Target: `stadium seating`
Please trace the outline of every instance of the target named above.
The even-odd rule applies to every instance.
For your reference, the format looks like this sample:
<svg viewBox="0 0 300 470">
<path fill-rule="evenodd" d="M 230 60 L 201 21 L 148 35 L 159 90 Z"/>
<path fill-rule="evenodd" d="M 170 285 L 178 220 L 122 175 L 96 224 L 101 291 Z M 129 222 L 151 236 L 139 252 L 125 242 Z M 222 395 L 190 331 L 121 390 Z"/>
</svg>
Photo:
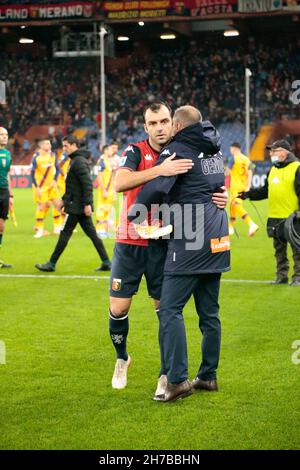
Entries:
<svg viewBox="0 0 300 470">
<path fill-rule="evenodd" d="M 131 141 L 143 137 L 142 110 L 146 104 L 157 98 L 167 100 L 173 108 L 186 103 L 194 104 L 200 108 L 204 117 L 210 119 L 221 128 L 224 141 L 224 151 L 227 152 L 231 140 L 240 140 L 244 133 L 244 69 L 247 65 L 252 70 L 251 91 L 251 131 L 253 136 L 263 123 L 269 123 L 279 118 L 299 118 L 299 107 L 291 102 L 291 83 L 300 77 L 300 40 L 274 48 L 274 44 L 269 44 L 249 38 L 248 43 L 231 48 L 218 47 L 212 43 L 199 44 L 194 41 L 178 50 L 157 50 L 143 58 L 133 54 L 128 67 L 119 69 L 110 67 L 107 76 L 106 96 L 108 140 L 117 140 L 123 148 Z M 32 58 L 28 56 L 7 56 L 0 52 L 0 59 L 3 64 L 2 75 L 7 82 L 7 107 L 0 110 L 0 125 L 5 125 L 11 134 L 24 135 L 31 125 L 49 124 L 88 128 L 87 139 L 92 141 L 89 145 L 96 155 L 99 135 L 99 81 L 97 63 L 95 58 L 54 60 Z"/>
</svg>

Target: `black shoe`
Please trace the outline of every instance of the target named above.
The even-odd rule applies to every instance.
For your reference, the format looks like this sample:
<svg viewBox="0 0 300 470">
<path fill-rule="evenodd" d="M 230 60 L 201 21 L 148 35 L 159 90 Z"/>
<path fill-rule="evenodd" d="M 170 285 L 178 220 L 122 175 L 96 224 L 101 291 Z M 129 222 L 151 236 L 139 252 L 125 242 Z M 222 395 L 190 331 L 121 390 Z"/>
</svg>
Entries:
<svg viewBox="0 0 300 470">
<path fill-rule="evenodd" d="M 0 268 L 12 268 L 13 266 L 13 265 L 5 263 L 1 260 L 0 261 Z"/>
<path fill-rule="evenodd" d="M 214 391 L 218 391 L 218 386 L 217 381 L 216 379 L 208 380 L 203 380 L 197 377 L 192 381 L 192 386 L 193 390 L 199 390 Z"/>
<path fill-rule="evenodd" d="M 270 284 L 275 285 L 284 284 L 288 284 L 288 278 L 286 277 L 282 278 L 277 278 L 275 281 L 271 281 Z"/>
<path fill-rule="evenodd" d="M 39 270 L 45 272 L 54 272 L 55 270 L 55 264 L 54 264 L 49 261 L 50 262 L 48 262 L 44 264 L 36 264 L 35 267 Z"/>
<path fill-rule="evenodd" d="M 169 402 L 174 401 L 180 398 L 184 398 L 192 394 L 192 388 L 191 383 L 187 380 L 184 381 L 177 384 L 168 383 L 166 390 L 166 391 L 163 395 L 159 395 L 155 397 L 155 400 L 161 402 Z"/>
<path fill-rule="evenodd" d="M 291 282 L 290 285 L 292 287 L 298 287 L 300 286 L 300 282 L 299 280 L 295 280 Z"/>
<path fill-rule="evenodd" d="M 96 272 L 101 271 L 110 271 L 111 269 L 111 262 L 103 262 L 99 267 L 95 269 Z"/>
</svg>

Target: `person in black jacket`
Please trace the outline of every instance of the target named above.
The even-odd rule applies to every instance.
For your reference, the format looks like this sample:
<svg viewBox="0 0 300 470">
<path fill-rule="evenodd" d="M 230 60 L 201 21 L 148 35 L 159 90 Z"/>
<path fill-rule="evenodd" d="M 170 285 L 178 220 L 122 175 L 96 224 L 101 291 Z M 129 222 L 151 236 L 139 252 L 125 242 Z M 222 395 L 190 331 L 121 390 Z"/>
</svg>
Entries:
<svg viewBox="0 0 300 470">
<path fill-rule="evenodd" d="M 93 204 L 93 186 L 90 174 L 89 164 L 90 152 L 79 148 L 78 140 L 72 134 L 63 140 L 63 151 L 69 155 L 71 162 L 66 181 L 66 191 L 62 199 L 62 206 L 67 214 L 64 225 L 55 248 L 48 262 L 44 264 L 37 264 L 34 266 L 41 271 L 50 272 L 55 271 L 56 264 L 68 243 L 78 222 L 83 230 L 93 243 L 103 263 L 95 271 L 106 271 L 110 270 L 111 264 L 107 253 L 103 243 L 98 237 L 92 220 Z"/>
<path fill-rule="evenodd" d="M 250 188 L 250 190 L 245 192 L 241 192 L 239 196 L 243 199 L 258 200 L 269 199 L 269 211 L 267 225 L 267 235 L 273 239 L 277 269 L 276 272 L 276 279 L 270 283 L 275 285 L 288 284 L 289 261 L 287 255 L 287 241 L 280 239 L 277 228 L 294 212 L 300 210 L 300 163 L 297 157 L 292 153 L 290 143 L 285 140 L 278 140 L 267 146 L 272 162 L 271 169 L 267 176 L 264 186 L 257 188 Z M 294 271 L 290 285 L 291 287 L 300 287 L 300 252 L 292 245 L 292 249 L 294 264 Z"/>
<path fill-rule="evenodd" d="M 157 211 L 156 204 L 166 203 L 169 208 L 168 216 L 173 226 L 173 234 L 168 243 L 168 249 L 166 258 L 159 316 L 162 341 L 161 350 L 168 381 L 164 394 L 153 398 L 159 401 L 167 402 L 190 395 L 193 389 L 214 391 L 218 389 L 216 374 L 219 359 L 221 330 L 218 301 L 221 273 L 230 270 L 230 259 L 228 225 L 226 211 L 217 207 L 212 201 L 212 194 L 224 185 L 224 172 L 223 159 L 220 151 L 220 136 L 211 123 L 207 121 L 203 122 L 200 112 L 192 106 L 183 106 L 175 111 L 173 121 L 174 137 L 161 153 L 157 163 L 175 152 L 177 158 L 191 158 L 195 164 L 186 174 L 169 177 L 160 177 L 147 183 L 139 194 L 128 215 L 129 220 L 142 222 L 147 214 L 143 213 L 142 207 Z M 196 377 L 192 384 L 188 380 L 187 350 L 184 321 L 182 311 L 192 294 L 199 317 L 199 326 L 203 335 L 202 346 L 202 362 Z"/>
</svg>

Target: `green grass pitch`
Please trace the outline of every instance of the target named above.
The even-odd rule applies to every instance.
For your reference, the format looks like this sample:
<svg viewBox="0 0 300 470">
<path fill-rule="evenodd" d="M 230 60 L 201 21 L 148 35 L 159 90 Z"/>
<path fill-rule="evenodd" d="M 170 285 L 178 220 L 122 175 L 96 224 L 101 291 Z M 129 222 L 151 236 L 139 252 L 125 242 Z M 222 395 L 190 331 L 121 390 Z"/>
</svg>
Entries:
<svg viewBox="0 0 300 470">
<path fill-rule="evenodd" d="M 0 449 L 286 449 L 300 449 L 300 366 L 292 362 L 292 343 L 300 338 L 299 318 L 300 308 L 300 289 L 287 286 L 272 286 L 265 282 L 274 278 L 275 268 L 272 244 L 251 205 L 246 203 L 250 213 L 261 226 L 255 237 L 248 239 L 246 226 L 238 222 L 239 237 L 232 238 L 232 271 L 223 276 L 220 299 L 222 326 L 222 350 L 218 374 L 220 393 L 198 393 L 172 404 L 155 403 L 152 398 L 156 385 L 159 362 L 157 339 L 157 319 L 143 281 L 131 309 L 128 348 L 133 360 L 128 376 L 128 387 L 121 391 L 112 390 L 110 381 L 116 359 L 108 334 L 108 277 L 93 271 L 99 264 L 95 250 L 79 228 L 58 264 L 55 278 L 42 277 L 34 267 L 34 263 L 47 261 L 56 241 L 54 235 L 35 240 L 33 234 L 34 207 L 30 190 L 15 190 L 15 207 L 18 224 L 17 229 L 8 221 L 0 257 L 14 265 L 13 270 L 0 270 L 0 340 L 6 348 L 6 363 L 0 364 Z M 195 312 L 191 301 L 185 311 L 188 345 L 190 379 L 194 378 L 200 359 L 200 335 Z M 268 205 L 261 201 L 257 206 L 265 221 Z M 92 278 L 68 279 L 59 276 L 78 274 Z M 114 243 L 110 239 L 106 244 L 111 255 Z M 38 277 L 8 277 L 13 274 L 34 275 Z M 257 282 L 247 283 L 240 280 L 252 280 Z"/>
</svg>

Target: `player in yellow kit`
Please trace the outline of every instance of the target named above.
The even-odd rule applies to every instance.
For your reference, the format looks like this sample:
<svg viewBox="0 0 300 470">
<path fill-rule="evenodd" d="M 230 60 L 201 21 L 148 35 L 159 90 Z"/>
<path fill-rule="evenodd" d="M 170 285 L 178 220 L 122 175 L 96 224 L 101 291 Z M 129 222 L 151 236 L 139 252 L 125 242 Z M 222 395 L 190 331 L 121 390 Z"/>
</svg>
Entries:
<svg viewBox="0 0 300 470">
<path fill-rule="evenodd" d="M 229 234 L 234 235 L 234 224 L 239 216 L 249 227 L 248 236 L 253 236 L 259 228 L 250 217 L 244 208 L 242 199 L 238 198 L 238 193 L 248 191 L 251 186 L 252 177 L 253 173 L 251 163 L 247 156 L 241 153 L 241 147 L 239 143 L 236 142 L 231 144 L 230 151 L 232 156 L 229 160 L 228 165 L 230 173 L 230 215 Z"/>
<path fill-rule="evenodd" d="M 36 228 L 35 238 L 41 238 L 44 234 L 44 220 L 52 203 L 54 206 L 54 212 L 53 216 L 54 222 L 54 233 L 59 233 L 61 228 L 60 198 L 57 185 L 57 181 L 60 171 L 57 158 L 55 154 L 51 149 L 51 143 L 49 139 L 42 139 L 38 145 L 38 149 L 33 156 L 32 163 L 32 179 L 34 195 L 34 199 L 37 204 L 35 229 Z"/>
<path fill-rule="evenodd" d="M 66 184 L 65 182 L 68 171 L 70 165 L 70 161 L 71 161 L 68 155 L 64 153 L 62 153 L 60 160 L 59 158 L 59 163 L 60 173 L 57 179 L 57 184 L 60 196 L 62 197 L 64 195 L 66 188 Z"/>
<path fill-rule="evenodd" d="M 114 154 L 114 147 L 106 145 L 102 148 L 103 153 L 99 159 L 98 174 L 97 180 L 98 184 L 98 193 L 96 217 L 97 222 L 96 225 L 96 230 L 99 237 L 104 238 L 108 237 L 110 228 L 113 228 L 114 221 L 113 212 L 113 207 L 116 196 L 113 186 L 114 175 L 119 166 L 119 160 L 118 156 Z"/>
</svg>

